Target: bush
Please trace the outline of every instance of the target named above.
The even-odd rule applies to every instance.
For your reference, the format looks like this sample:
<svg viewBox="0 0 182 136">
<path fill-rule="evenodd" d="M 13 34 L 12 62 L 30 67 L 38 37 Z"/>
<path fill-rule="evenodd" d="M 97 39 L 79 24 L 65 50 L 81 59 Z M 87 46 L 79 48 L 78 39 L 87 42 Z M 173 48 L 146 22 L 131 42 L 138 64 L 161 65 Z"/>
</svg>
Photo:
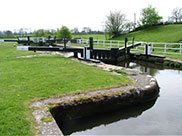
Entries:
<svg viewBox="0 0 182 136">
<path fill-rule="evenodd" d="M 163 16 L 159 16 L 159 15 L 155 8 L 154 8 L 150 5 L 146 8 L 142 9 L 141 15 L 142 15 L 141 21 L 144 27 L 145 25 L 145 27 L 150 26 L 154 24 L 157 24 L 161 21 L 162 17 Z"/>
<path fill-rule="evenodd" d="M 57 31 L 57 37 L 60 38 L 68 38 L 68 39 L 72 38 L 72 34 L 70 30 L 65 26 L 62 26 L 60 30 Z"/>
</svg>

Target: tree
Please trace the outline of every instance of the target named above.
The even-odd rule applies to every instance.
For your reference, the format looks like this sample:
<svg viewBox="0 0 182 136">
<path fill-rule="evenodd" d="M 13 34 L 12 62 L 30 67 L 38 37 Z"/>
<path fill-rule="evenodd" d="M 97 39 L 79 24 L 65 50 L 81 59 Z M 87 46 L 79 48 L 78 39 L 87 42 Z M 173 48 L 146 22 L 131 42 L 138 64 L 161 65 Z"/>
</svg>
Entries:
<svg viewBox="0 0 182 136">
<path fill-rule="evenodd" d="M 109 34 L 110 37 L 118 37 L 121 33 L 123 30 L 124 32 L 126 20 L 126 15 L 122 13 L 120 12 L 122 11 L 117 11 L 115 12 L 110 12 L 110 13 L 107 17 L 106 15 L 105 28 L 105 33 Z"/>
<path fill-rule="evenodd" d="M 52 35 L 55 35 L 56 32 L 57 31 L 53 29 L 49 30 L 40 29 L 38 30 L 33 32 L 33 35 L 36 37 L 48 37 Z"/>
<path fill-rule="evenodd" d="M 152 24 L 157 24 L 161 21 L 162 17 L 163 16 L 159 16 L 159 15 L 155 8 L 154 8 L 150 5 L 146 8 L 142 9 L 141 16 L 143 17 L 141 19 L 142 25 L 147 26 L 154 25 Z"/>
<path fill-rule="evenodd" d="M 125 25 L 125 26 L 126 31 L 130 31 L 129 32 L 135 28 L 135 24 L 132 22 L 127 22 Z"/>
<path fill-rule="evenodd" d="M 40 29 L 36 31 L 34 31 L 33 35 L 36 37 L 46 37 L 47 36 L 45 30 L 44 29 Z"/>
<path fill-rule="evenodd" d="M 182 22 L 182 8 L 177 7 L 173 9 L 171 19 L 175 21 L 177 23 L 178 22 Z"/>
<path fill-rule="evenodd" d="M 72 37 L 72 33 L 70 31 L 66 26 L 62 26 L 60 30 L 57 31 L 57 37 L 60 38 L 71 38 Z"/>
<path fill-rule="evenodd" d="M 73 34 L 78 34 L 79 32 L 78 28 L 76 26 L 75 28 L 71 30 Z"/>
<path fill-rule="evenodd" d="M 83 27 L 83 28 L 82 32 L 88 34 L 90 34 L 92 30 L 90 29 L 92 28 L 87 27 Z"/>
<path fill-rule="evenodd" d="M 5 36 L 8 37 L 12 37 L 12 33 L 13 34 L 10 30 L 6 30 L 8 31 L 4 31 Z"/>
</svg>

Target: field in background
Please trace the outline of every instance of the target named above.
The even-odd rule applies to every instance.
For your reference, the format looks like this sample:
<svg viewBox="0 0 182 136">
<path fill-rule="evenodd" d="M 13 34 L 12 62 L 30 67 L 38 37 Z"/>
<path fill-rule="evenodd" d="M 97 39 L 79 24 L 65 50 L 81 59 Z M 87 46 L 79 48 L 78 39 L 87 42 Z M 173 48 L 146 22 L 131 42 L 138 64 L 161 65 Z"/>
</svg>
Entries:
<svg viewBox="0 0 182 136">
<path fill-rule="evenodd" d="M 144 53 L 145 48 L 144 47 L 146 43 L 150 43 L 151 45 L 151 50 L 152 54 L 158 54 L 174 58 L 181 58 L 182 55 L 178 55 L 181 54 L 182 54 L 182 44 L 179 43 L 182 42 L 182 24 L 176 24 L 174 25 L 167 25 L 153 26 L 149 28 L 146 29 L 133 32 L 123 35 L 119 36 L 121 37 L 110 39 L 112 40 L 105 40 L 105 35 L 103 34 L 93 34 L 77 35 L 73 35 L 73 38 L 80 38 L 85 39 L 79 43 L 69 43 L 66 45 L 75 46 L 80 46 L 84 47 L 85 46 L 89 46 L 89 40 L 88 42 L 89 37 L 93 37 L 94 41 L 94 48 L 110 49 L 111 48 L 120 48 L 124 47 L 124 38 L 127 36 L 130 42 L 128 43 L 131 44 L 132 38 L 135 37 L 135 42 L 140 41 L 145 42 L 143 45 L 143 47 L 139 47 L 137 48 L 139 49 L 134 51 L 140 53 L 138 52 Z"/>
<path fill-rule="evenodd" d="M 90 38 L 88 37 L 93 37 L 94 40 L 106 40 L 105 35 L 103 34 L 87 34 L 83 35 L 72 35 L 73 40 L 75 38 L 88 39 Z"/>
<path fill-rule="evenodd" d="M 182 42 L 182 24 L 175 24 L 173 25 L 167 25 L 153 26 L 149 28 L 137 31 L 122 35 L 119 37 L 111 39 L 112 40 L 121 40 L 121 41 L 125 39 L 125 37 L 128 37 L 131 41 L 132 37 L 135 37 L 135 41 L 153 42 L 158 42 L 175 43 Z M 96 40 L 106 40 L 106 38 L 104 34 L 90 34 L 92 35 L 87 34 L 85 35 L 73 35 L 73 38 L 77 38 L 88 39 L 89 37 L 93 37 Z"/>
</svg>

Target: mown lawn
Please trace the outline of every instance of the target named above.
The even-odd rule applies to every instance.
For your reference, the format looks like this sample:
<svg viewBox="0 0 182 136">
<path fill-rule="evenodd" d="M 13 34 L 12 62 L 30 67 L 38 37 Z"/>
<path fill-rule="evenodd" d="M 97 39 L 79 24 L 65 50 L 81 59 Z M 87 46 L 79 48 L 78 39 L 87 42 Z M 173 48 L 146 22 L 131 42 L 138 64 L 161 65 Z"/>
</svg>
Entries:
<svg viewBox="0 0 182 136">
<path fill-rule="evenodd" d="M 182 61 L 182 55 L 170 54 L 160 54 L 156 53 L 156 54 L 154 52 L 154 55 L 161 55 L 167 57 L 168 58 L 177 59 L 181 59 Z"/>
<path fill-rule="evenodd" d="M 76 38 L 89 39 L 89 37 L 93 37 L 94 40 L 106 40 L 105 35 L 103 34 L 86 34 L 82 35 L 72 35 L 73 37 L 71 38 Z"/>
<path fill-rule="evenodd" d="M 129 33 L 121 36 L 117 38 L 114 38 L 114 40 L 124 40 L 125 37 L 128 37 L 130 41 L 132 37 L 135 37 L 136 42 L 137 41 L 154 42 L 162 42 L 171 43 L 182 42 L 182 24 L 177 24 L 173 25 L 167 25 L 155 26 L 142 30 Z"/>
<path fill-rule="evenodd" d="M 85 65 L 78 62 L 74 62 L 69 58 L 65 58 L 55 55 L 42 56 L 30 58 L 16 58 L 17 56 L 21 56 L 33 54 L 37 54 L 32 52 L 16 51 L 16 48 L 12 46 L 0 46 L 0 135 L 4 136 L 7 135 L 19 135 L 23 136 L 28 135 L 35 135 L 36 125 L 32 115 L 32 110 L 30 106 L 31 101 L 41 98 L 46 98 L 52 96 L 76 92 L 81 91 L 86 91 L 94 89 L 120 85 L 125 84 L 130 84 L 130 80 L 123 76 L 117 76 L 110 73 L 102 70 L 98 68 Z"/>
</svg>

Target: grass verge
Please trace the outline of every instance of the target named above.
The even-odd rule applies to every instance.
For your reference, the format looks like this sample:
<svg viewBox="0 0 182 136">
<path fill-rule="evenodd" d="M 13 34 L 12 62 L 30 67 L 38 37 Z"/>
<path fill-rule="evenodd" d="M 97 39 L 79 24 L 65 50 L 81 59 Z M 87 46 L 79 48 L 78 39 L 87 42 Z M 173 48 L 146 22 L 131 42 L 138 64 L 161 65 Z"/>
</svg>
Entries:
<svg viewBox="0 0 182 136">
<path fill-rule="evenodd" d="M 16 51 L 16 48 L 12 46 L 0 46 L 0 110 L 0 135 L 34 135 L 35 133 L 36 124 L 31 113 L 32 111 L 29 105 L 32 100 L 37 99 L 43 98 L 47 98 L 51 96 L 73 93 L 80 91 L 85 91 L 107 87 L 116 86 L 126 84 L 131 84 L 130 80 L 126 77 L 121 75 L 121 76 L 114 75 L 108 72 L 98 68 L 85 65 L 78 62 L 74 62 L 69 58 L 65 58 L 55 55 L 42 56 L 30 58 L 17 58 L 17 56 L 33 55 L 37 53 L 32 52 Z"/>
<path fill-rule="evenodd" d="M 173 25 L 167 25 L 155 26 L 149 27 L 149 28 L 137 31 L 122 35 L 119 37 L 112 39 L 115 40 L 124 40 L 125 37 L 128 37 L 130 40 L 134 36 L 136 41 L 155 42 L 161 42 L 172 43 L 181 42 L 182 40 L 182 24 L 175 24 Z"/>
</svg>

